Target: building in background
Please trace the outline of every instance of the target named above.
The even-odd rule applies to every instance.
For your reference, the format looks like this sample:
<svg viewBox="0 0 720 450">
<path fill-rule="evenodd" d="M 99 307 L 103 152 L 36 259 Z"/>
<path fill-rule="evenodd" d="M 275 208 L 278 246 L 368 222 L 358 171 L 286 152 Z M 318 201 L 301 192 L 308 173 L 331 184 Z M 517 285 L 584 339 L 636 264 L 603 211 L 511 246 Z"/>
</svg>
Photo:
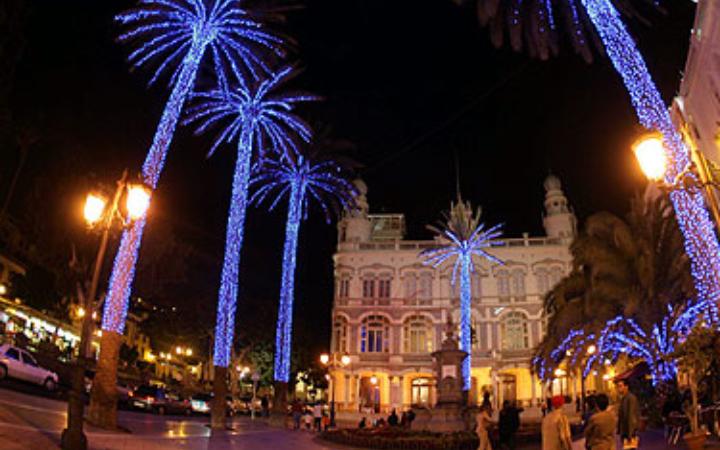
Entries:
<svg viewBox="0 0 720 450">
<path fill-rule="evenodd" d="M 414 241 L 405 239 L 405 222 L 403 214 L 369 214 L 365 184 L 359 180 L 358 211 L 344 217 L 338 225 L 338 247 L 333 259 L 336 287 L 332 317 L 331 351 L 350 354 L 351 365 L 333 372 L 331 381 L 336 383 L 336 401 L 340 409 L 373 408 L 377 410 L 435 403 L 432 352 L 440 347 L 444 327 L 449 317 L 459 324 L 459 291 L 451 285 L 452 266 L 447 264 L 436 269 L 422 264 L 419 252 L 436 244 L 434 240 Z M 530 359 L 533 348 L 544 335 L 543 295 L 572 268 L 569 245 L 576 233 L 576 218 L 556 176 L 549 176 L 544 183 L 546 193 L 543 223 L 547 236 L 500 239 L 490 252 L 506 263 L 501 265 L 478 259 L 476 263 L 478 269 L 472 279 L 473 307 L 473 343 L 471 399 L 480 402 L 485 391 L 497 402 L 507 399 L 534 406 L 544 397 L 544 387 L 530 371 Z"/>
<path fill-rule="evenodd" d="M 674 99 L 673 118 L 677 126 L 687 124 L 692 137 L 705 157 L 717 165 L 720 165 L 720 3 L 716 0 L 699 0 L 694 24 L 691 34 L 689 52 L 678 96 Z"/>
</svg>

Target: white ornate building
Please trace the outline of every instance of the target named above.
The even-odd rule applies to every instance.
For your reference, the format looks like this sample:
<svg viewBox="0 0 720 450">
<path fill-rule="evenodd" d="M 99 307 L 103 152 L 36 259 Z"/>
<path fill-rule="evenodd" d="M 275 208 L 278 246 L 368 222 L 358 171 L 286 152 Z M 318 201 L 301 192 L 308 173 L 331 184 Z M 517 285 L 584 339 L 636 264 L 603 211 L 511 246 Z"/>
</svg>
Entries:
<svg viewBox="0 0 720 450">
<path fill-rule="evenodd" d="M 356 411 L 360 406 L 372 406 L 382 409 L 434 403 L 431 351 L 438 349 L 449 314 L 458 324 L 459 308 L 458 292 L 451 284 L 451 267 L 447 264 L 436 269 L 423 265 L 419 256 L 420 251 L 434 245 L 434 240 L 414 241 L 405 239 L 405 223 L 403 214 L 369 214 L 364 182 L 359 181 L 359 211 L 340 220 L 337 252 L 334 256 L 336 288 L 332 318 L 331 351 L 350 354 L 351 365 L 332 372 L 338 408 Z M 547 236 L 502 239 L 489 251 L 505 263 L 501 265 L 478 259 L 472 281 L 473 311 L 472 399 L 481 401 L 483 392 L 490 391 L 495 400 L 514 399 L 527 404 L 542 397 L 542 386 L 529 371 L 531 351 L 544 334 L 543 295 L 570 270 L 571 260 L 568 247 L 576 232 L 576 219 L 563 192 L 558 178 L 550 175 L 544 183 L 546 194 L 543 223 Z"/>
</svg>

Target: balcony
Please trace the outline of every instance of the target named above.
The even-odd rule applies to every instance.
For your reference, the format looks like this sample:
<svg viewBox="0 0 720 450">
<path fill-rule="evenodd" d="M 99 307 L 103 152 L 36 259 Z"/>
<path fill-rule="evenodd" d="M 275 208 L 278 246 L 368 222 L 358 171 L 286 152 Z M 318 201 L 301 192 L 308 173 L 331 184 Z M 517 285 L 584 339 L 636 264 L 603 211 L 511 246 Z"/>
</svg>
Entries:
<svg viewBox="0 0 720 450">
<path fill-rule="evenodd" d="M 397 239 L 391 240 L 386 239 L 382 240 L 365 242 L 342 242 L 339 248 L 343 251 L 351 251 L 355 250 L 370 251 L 382 251 L 393 250 L 412 251 L 417 252 L 434 247 L 439 243 L 433 240 L 424 240 L 420 241 L 402 240 Z M 556 238 L 540 237 L 526 238 L 519 238 L 501 239 L 493 241 L 493 246 L 506 248 L 511 247 L 530 247 L 559 245 L 562 244 L 562 240 Z"/>
<path fill-rule="evenodd" d="M 390 357 L 389 353 L 358 353 L 360 363 L 387 363 Z"/>
</svg>

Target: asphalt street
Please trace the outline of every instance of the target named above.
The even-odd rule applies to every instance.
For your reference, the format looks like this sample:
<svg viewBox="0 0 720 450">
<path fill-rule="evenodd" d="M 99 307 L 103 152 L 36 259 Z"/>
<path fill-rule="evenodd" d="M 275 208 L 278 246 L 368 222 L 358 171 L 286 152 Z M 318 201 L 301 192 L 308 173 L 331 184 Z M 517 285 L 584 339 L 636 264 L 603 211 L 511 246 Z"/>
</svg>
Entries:
<svg viewBox="0 0 720 450">
<path fill-rule="evenodd" d="M 261 421 L 252 422 L 248 417 L 234 418 L 231 423 L 233 431 L 211 433 L 207 417 L 162 416 L 130 411 L 119 411 L 119 425 L 130 432 L 111 432 L 86 426 L 86 434 L 91 449 L 118 449 L 139 450 L 184 449 L 220 450 L 229 449 L 262 449 L 272 450 L 338 449 L 316 440 L 313 432 L 294 432 L 270 427 Z M 0 387 L 0 449 L 5 450 L 27 449 L 40 450 L 59 448 L 60 436 L 66 422 L 66 402 L 59 400 Z"/>
</svg>

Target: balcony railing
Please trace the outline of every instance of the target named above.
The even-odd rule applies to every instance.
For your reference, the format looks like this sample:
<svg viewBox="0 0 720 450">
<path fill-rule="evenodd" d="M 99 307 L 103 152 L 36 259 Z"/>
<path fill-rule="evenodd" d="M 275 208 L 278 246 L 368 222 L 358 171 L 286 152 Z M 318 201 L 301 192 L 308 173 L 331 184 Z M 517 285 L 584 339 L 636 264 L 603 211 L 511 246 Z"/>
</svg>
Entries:
<svg viewBox="0 0 720 450">
<path fill-rule="evenodd" d="M 435 247 L 439 242 L 432 240 L 421 240 L 417 241 L 405 240 L 383 240 L 381 241 L 359 242 L 344 242 L 340 243 L 339 248 L 346 251 L 357 250 L 378 251 L 391 250 L 420 251 L 426 249 Z M 493 241 L 493 246 L 498 247 L 529 247 L 558 245 L 563 242 L 558 238 L 540 237 L 529 237 L 527 238 L 517 238 L 501 239 Z"/>
</svg>

